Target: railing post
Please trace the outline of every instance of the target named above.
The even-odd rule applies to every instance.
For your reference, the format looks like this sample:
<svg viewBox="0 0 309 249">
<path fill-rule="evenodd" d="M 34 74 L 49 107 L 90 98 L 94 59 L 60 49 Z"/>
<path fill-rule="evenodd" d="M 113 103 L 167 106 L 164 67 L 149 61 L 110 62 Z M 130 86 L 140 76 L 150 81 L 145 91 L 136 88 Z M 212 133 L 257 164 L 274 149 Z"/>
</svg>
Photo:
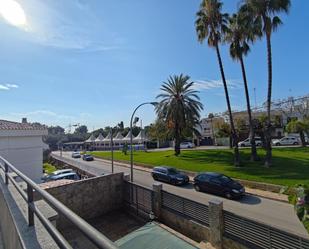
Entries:
<svg viewBox="0 0 309 249">
<path fill-rule="evenodd" d="M 8 185 L 9 184 L 8 173 L 9 169 L 8 171 L 8 164 L 4 162 L 5 172 L 5 184 Z"/>
<path fill-rule="evenodd" d="M 28 224 L 29 226 L 33 226 L 34 224 L 34 213 L 32 209 L 30 208 L 30 204 L 33 204 L 33 189 L 31 185 L 29 184 L 27 184 L 27 188 L 28 204 Z"/>
<path fill-rule="evenodd" d="M 162 197 L 162 184 L 160 183 L 154 183 L 153 186 L 153 194 L 154 192 L 153 199 L 153 211 L 156 218 L 160 218 L 161 216 Z"/>
<path fill-rule="evenodd" d="M 218 249 L 222 249 L 223 247 L 223 236 L 224 230 L 223 203 L 221 200 L 215 199 L 210 201 L 209 202 L 209 221 L 210 235 L 210 239 L 209 241 L 214 248 Z"/>
</svg>

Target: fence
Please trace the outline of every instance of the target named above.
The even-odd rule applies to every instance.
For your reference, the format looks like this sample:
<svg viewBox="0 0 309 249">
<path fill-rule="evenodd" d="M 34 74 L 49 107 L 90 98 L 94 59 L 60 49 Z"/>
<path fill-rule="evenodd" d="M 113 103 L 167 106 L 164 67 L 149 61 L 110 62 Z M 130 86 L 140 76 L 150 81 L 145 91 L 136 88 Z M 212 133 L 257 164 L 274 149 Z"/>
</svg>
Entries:
<svg viewBox="0 0 309 249">
<path fill-rule="evenodd" d="M 153 208 L 153 190 L 147 188 L 130 182 L 125 181 L 124 184 L 124 200 L 125 206 L 128 210 L 132 212 L 138 216 L 148 219 L 151 212 L 152 212 Z"/>
<path fill-rule="evenodd" d="M 165 191 L 162 191 L 162 208 L 164 208 L 170 211 L 175 212 L 180 215 L 185 217 L 196 221 L 204 225 L 209 226 L 209 211 L 208 206 L 188 199 L 169 193 Z"/>
<path fill-rule="evenodd" d="M 309 249 L 309 240 L 283 231 L 264 224 L 259 223 L 234 214 L 224 210 L 224 235 L 230 238 L 248 246 L 249 248 L 266 249 Z"/>
<path fill-rule="evenodd" d="M 71 246 L 61 234 L 52 224 L 42 213 L 34 203 L 34 191 L 38 193 L 47 203 L 66 218 L 77 228 L 91 241 L 99 248 L 104 249 L 114 249 L 118 248 L 115 244 L 84 220 L 73 212 L 52 196 L 47 192 L 39 187 L 39 186 L 17 169 L 10 163 L 0 156 L 0 169 L 4 170 L 5 176 L 5 184 L 7 185 L 11 182 L 23 199 L 27 202 L 28 208 L 28 226 L 34 226 L 34 215 L 36 215 L 51 236 L 55 241 L 60 248 L 68 249 L 72 249 Z M 25 192 L 19 184 L 15 180 L 12 176 L 10 172 L 13 172 L 19 176 L 27 185 L 27 191 Z"/>
</svg>

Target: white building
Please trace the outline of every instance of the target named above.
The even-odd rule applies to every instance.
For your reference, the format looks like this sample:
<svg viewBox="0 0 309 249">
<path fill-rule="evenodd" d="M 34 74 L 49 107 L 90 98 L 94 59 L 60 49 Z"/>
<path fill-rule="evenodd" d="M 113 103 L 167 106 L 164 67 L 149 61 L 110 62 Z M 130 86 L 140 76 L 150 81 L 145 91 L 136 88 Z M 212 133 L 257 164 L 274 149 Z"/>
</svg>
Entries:
<svg viewBox="0 0 309 249">
<path fill-rule="evenodd" d="M 10 162 L 18 169 L 30 178 L 36 182 L 40 182 L 42 174 L 43 160 L 43 149 L 47 149 L 49 147 L 42 142 L 42 137 L 48 133 L 47 129 L 43 126 L 27 123 L 27 120 L 24 118 L 21 123 L 8 121 L 4 120 L 0 120 L 0 155 Z"/>
</svg>

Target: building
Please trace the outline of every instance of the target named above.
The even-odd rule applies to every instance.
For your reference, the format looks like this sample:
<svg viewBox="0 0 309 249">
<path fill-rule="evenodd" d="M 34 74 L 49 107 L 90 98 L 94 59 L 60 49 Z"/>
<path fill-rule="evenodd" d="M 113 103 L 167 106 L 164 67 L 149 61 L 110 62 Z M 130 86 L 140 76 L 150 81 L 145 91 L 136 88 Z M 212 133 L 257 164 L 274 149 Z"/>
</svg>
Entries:
<svg viewBox="0 0 309 249">
<path fill-rule="evenodd" d="M 42 139 L 44 135 L 47 135 L 48 131 L 44 126 L 33 124 L 28 123 L 24 117 L 21 123 L 8 121 L 4 120 L 0 120 L 0 155 L 13 164 L 23 173 L 31 179 L 36 182 L 40 182 L 42 174 L 43 160 L 43 149 L 47 149 L 49 147 L 43 143 Z"/>
<path fill-rule="evenodd" d="M 225 121 L 223 117 L 215 117 L 211 118 L 205 118 L 201 119 L 200 124 L 200 126 L 196 128 L 200 133 L 201 136 L 200 137 L 199 144 L 197 145 L 211 145 L 215 144 L 215 136 L 221 124 L 223 124 Z"/>
</svg>

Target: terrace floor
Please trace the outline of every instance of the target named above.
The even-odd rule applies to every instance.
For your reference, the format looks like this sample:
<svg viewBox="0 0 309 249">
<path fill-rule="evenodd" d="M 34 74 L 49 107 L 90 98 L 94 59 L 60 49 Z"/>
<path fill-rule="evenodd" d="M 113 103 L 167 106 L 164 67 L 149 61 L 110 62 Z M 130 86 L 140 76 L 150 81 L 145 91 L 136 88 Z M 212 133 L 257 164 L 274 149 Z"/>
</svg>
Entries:
<svg viewBox="0 0 309 249">
<path fill-rule="evenodd" d="M 120 211 L 113 211 L 103 216 L 90 220 L 86 220 L 108 238 L 113 241 L 115 241 L 123 237 L 146 224 L 142 221 L 132 216 Z M 62 233 L 64 236 L 73 247 L 75 249 L 83 249 L 88 248 L 86 249 L 96 248 L 79 230 L 72 228 L 63 231 Z"/>
<path fill-rule="evenodd" d="M 96 218 L 92 220 L 86 220 L 108 238 L 116 243 L 120 249 L 127 249 L 131 248 L 138 249 L 146 249 L 144 248 L 155 249 L 160 248 L 171 249 L 175 248 L 192 249 L 197 248 L 198 243 L 193 241 L 165 226 L 155 222 L 145 222 L 120 210 L 111 212 L 99 218 Z M 62 233 L 74 249 L 91 249 L 96 247 L 77 230 L 77 229 L 65 229 Z"/>
</svg>

